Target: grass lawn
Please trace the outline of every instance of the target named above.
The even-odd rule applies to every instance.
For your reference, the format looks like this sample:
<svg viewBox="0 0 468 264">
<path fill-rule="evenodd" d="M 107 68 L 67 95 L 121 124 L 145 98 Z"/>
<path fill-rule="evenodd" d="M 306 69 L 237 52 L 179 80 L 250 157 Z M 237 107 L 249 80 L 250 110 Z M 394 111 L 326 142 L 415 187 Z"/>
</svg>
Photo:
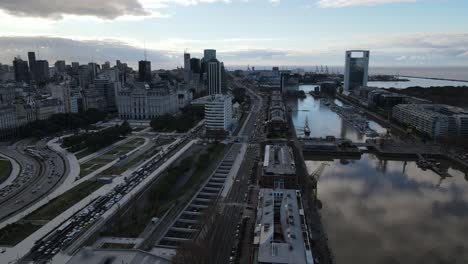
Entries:
<svg viewBox="0 0 468 264">
<path fill-rule="evenodd" d="M 120 175 L 131 167 L 151 157 L 157 153 L 157 147 L 158 147 L 169 144 L 175 141 L 175 139 L 171 138 L 166 138 L 162 139 L 158 139 L 155 144 L 155 147 L 150 150 L 145 152 L 146 153 L 141 154 L 130 161 L 122 165 L 118 166 L 114 166 L 105 170 L 105 171 L 100 174 L 103 175 L 107 176 L 112 175 Z"/>
<path fill-rule="evenodd" d="M 23 219 L 27 220 L 51 220 L 75 204 L 99 188 L 104 184 L 96 181 L 85 181 L 67 192 L 55 198 L 45 205 L 37 209 Z"/>
<path fill-rule="evenodd" d="M 76 155 L 75 155 L 78 160 L 95 152 L 89 149 L 87 149 L 81 152 Z"/>
<path fill-rule="evenodd" d="M 165 175 L 152 187 L 148 198 L 151 202 L 151 205 L 144 208 L 134 207 L 130 213 L 132 216 L 129 222 L 116 225 L 107 235 L 119 237 L 138 237 L 148 224 L 153 216 L 161 216 L 175 203 L 179 200 L 188 200 L 195 193 L 198 188 L 210 174 L 209 167 L 210 162 L 217 162 L 223 158 L 222 154 L 225 148 L 225 144 L 217 144 L 209 146 L 205 153 L 195 156 L 190 156 L 183 159 L 176 165 L 171 166 Z M 180 177 L 183 177 L 184 173 L 187 173 L 191 171 L 189 178 L 186 182 L 171 194 L 171 190 L 175 188 Z"/>
<path fill-rule="evenodd" d="M 26 238 L 31 234 L 43 226 L 41 225 L 35 225 L 28 223 L 22 224 L 14 223 L 6 226 L 2 229 L 0 231 L 0 245 L 13 246 L 14 246 Z"/>
<path fill-rule="evenodd" d="M 0 160 L 0 183 L 3 183 L 9 176 L 11 172 L 12 168 L 10 161 L 6 160 Z"/>
<path fill-rule="evenodd" d="M 100 156 L 90 160 L 80 165 L 80 177 L 85 176 L 95 171 L 116 159 L 120 156 L 126 154 L 144 143 L 144 139 L 140 138 L 136 138 L 131 140 L 128 142 L 111 150 Z"/>
</svg>

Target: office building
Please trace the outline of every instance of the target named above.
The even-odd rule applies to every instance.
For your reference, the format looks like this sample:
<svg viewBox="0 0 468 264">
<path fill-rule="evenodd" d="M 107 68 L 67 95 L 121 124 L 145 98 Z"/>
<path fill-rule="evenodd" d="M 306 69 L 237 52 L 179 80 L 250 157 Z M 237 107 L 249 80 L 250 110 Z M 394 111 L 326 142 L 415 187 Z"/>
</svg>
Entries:
<svg viewBox="0 0 468 264">
<path fill-rule="evenodd" d="M 295 165 L 294 156 L 291 148 L 286 145 L 277 144 L 273 145 L 266 145 L 262 170 L 262 175 L 260 181 L 260 185 L 265 188 L 293 189 L 297 188 L 298 181 L 296 173 L 296 169 Z"/>
<path fill-rule="evenodd" d="M 79 71 L 79 66 L 80 68 L 79 62 L 73 62 L 71 63 L 72 73 L 76 75 L 77 75 Z"/>
<path fill-rule="evenodd" d="M 63 103 L 64 113 L 69 113 L 71 112 L 70 101 L 71 95 L 71 91 L 69 85 L 66 83 L 62 83 L 60 84 L 49 84 L 48 86 L 52 97 L 55 98 L 59 99 Z"/>
<path fill-rule="evenodd" d="M 208 87 L 208 94 L 211 95 L 218 94 L 222 94 L 222 81 L 221 64 L 216 60 L 212 60 L 207 63 L 207 69 L 208 69 L 207 73 Z"/>
<path fill-rule="evenodd" d="M 100 67 L 97 63 L 91 62 L 89 63 L 88 64 L 88 68 L 90 76 L 90 82 L 93 83 L 97 75 L 100 71 Z"/>
<path fill-rule="evenodd" d="M 92 83 L 92 78 L 90 70 L 89 65 L 80 65 L 78 69 L 78 78 L 79 84 L 82 88 L 87 89 L 90 83 Z"/>
<path fill-rule="evenodd" d="M 54 65 L 56 69 L 57 72 L 62 73 L 66 72 L 66 62 L 63 60 L 59 60 L 57 61 L 56 61 Z"/>
<path fill-rule="evenodd" d="M 190 54 L 188 53 L 184 53 L 184 79 L 187 84 L 190 80 L 191 76 L 191 71 Z"/>
<path fill-rule="evenodd" d="M 30 80 L 30 74 L 28 64 L 25 60 L 24 62 L 20 57 L 15 57 L 13 63 L 15 79 L 15 81 L 19 82 L 23 81 L 24 82 L 29 82 Z"/>
<path fill-rule="evenodd" d="M 232 98 L 228 95 L 214 94 L 209 97 L 205 104 L 205 124 L 206 132 L 208 137 L 225 137 L 228 133 L 231 128 L 232 124 Z"/>
<path fill-rule="evenodd" d="M 128 83 L 117 92 L 117 98 L 116 98 L 119 115 L 121 119 L 146 120 L 150 120 L 156 117 L 168 114 L 176 114 L 179 110 L 178 94 L 174 86 L 172 86 L 169 82 L 164 81 L 162 82 L 150 84 L 143 82 Z"/>
<path fill-rule="evenodd" d="M 367 86 L 368 78 L 369 57 L 370 53 L 369 51 L 361 50 L 352 50 L 350 51 L 346 51 L 346 59 L 344 79 L 344 92 L 348 94 L 362 86 Z"/>
<path fill-rule="evenodd" d="M 151 62 L 149 61 L 139 61 L 139 79 L 138 77 L 139 82 L 145 82 L 150 83 L 152 78 L 151 71 Z"/>
<path fill-rule="evenodd" d="M 197 74 L 201 73 L 201 64 L 200 59 L 196 58 L 191 58 L 190 61 L 190 67 L 193 73 L 197 73 Z"/>
<path fill-rule="evenodd" d="M 111 68 L 110 63 L 111 62 L 107 61 L 102 65 L 102 70 L 104 71 L 112 69 Z"/>
<path fill-rule="evenodd" d="M 259 190 L 259 195 L 254 233 L 254 247 L 257 263 L 262 264 L 314 264 L 313 254 L 309 240 L 309 232 L 306 223 L 305 212 L 300 191 L 294 190 L 272 189 L 264 188 Z"/>
<path fill-rule="evenodd" d="M 46 82 L 48 81 L 50 77 L 49 68 L 49 64 L 47 60 L 37 60 L 36 63 L 36 81 L 39 82 Z"/>
<path fill-rule="evenodd" d="M 107 71 L 106 73 L 102 73 L 95 78 L 94 83 L 94 89 L 101 95 L 105 98 L 108 111 L 109 110 L 115 110 L 116 108 L 116 97 L 115 95 L 121 84 L 117 80 L 118 76 L 115 75 L 118 73 L 111 71 Z M 115 76 L 110 76 L 113 72 Z"/>
<path fill-rule="evenodd" d="M 435 104 L 401 104 L 393 107 L 392 117 L 396 120 L 414 129 L 419 132 L 437 140 L 449 141 L 468 142 L 468 111 L 460 108 L 447 105 Z"/>
<path fill-rule="evenodd" d="M 204 55 L 203 59 L 207 62 L 209 62 L 209 61 L 217 59 L 216 56 L 216 50 L 214 49 L 205 49 L 204 51 Z"/>
<path fill-rule="evenodd" d="M 30 69 L 32 79 L 35 80 L 36 78 L 36 59 L 35 52 L 28 52 L 29 69 Z"/>
</svg>

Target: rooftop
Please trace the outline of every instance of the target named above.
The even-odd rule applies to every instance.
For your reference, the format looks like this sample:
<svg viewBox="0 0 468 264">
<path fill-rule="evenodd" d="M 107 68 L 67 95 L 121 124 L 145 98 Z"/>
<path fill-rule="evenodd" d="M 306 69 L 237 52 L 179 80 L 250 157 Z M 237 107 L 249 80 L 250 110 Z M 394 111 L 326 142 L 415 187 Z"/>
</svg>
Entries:
<svg viewBox="0 0 468 264">
<path fill-rule="evenodd" d="M 291 148 L 286 145 L 265 145 L 265 153 L 263 165 L 263 169 L 265 174 L 272 175 L 295 175 L 296 173 L 294 158 Z"/>
<path fill-rule="evenodd" d="M 303 224 L 305 220 L 302 208 L 302 203 L 299 192 L 295 190 L 264 189 L 260 189 L 258 206 L 254 240 L 254 244 L 258 245 L 258 263 L 286 263 L 305 264 L 314 263 L 312 253 L 308 239 L 308 233 L 306 225 Z"/>
</svg>

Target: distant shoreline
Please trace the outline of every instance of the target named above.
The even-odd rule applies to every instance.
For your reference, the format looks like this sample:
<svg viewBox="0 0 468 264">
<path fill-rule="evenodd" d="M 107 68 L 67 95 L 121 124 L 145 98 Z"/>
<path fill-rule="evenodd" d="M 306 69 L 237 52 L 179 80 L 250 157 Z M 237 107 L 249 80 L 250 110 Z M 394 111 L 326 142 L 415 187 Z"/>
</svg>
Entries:
<svg viewBox="0 0 468 264">
<path fill-rule="evenodd" d="M 468 86 L 468 80 L 449 79 L 443 78 L 427 77 L 410 76 L 404 75 L 399 75 L 399 77 L 409 78 L 426 79 L 437 80 L 448 81 L 465 82 L 467 83 Z"/>
</svg>

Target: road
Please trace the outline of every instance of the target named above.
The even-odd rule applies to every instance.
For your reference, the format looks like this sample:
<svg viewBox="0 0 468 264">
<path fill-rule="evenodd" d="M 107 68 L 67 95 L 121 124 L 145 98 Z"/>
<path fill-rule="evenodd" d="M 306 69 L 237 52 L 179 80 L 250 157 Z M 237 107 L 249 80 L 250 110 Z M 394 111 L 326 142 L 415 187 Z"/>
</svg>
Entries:
<svg viewBox="0 0 468 264">
<path fill-rule="evenodd" d="M 2 153 L 14 159 L 20 164 L 21 170 L 20 174 L 10 185 L 5 187 L 1 190 L 4 195 L 0 199 L 0 220 L 4 220 L 12 215 L 20 213 L 41 199 L 49 194 L 63 182 L 67 171 L 68 164 L 62 155 L 48 148 L 44 139 L 32 145 L 29 145 L 27 141 L 22 141 L 8 149 L 2 149 Z"/>
<path fill-rule="evenodd" d="M 265 108 L 263 100 L 252 88 L 237 82 L 237 86 L 245 88 L 251 97 L 252 106 L 251 111 L 245 122 L 239 132 L 238 138 L 249 144 L 242 164 L 228 195 L 219 204 L 221 212 L 210 231 L 211 238 L 208 243 L 210 250 L 210 254 L 208 258 L 211 263 L 228 263 L 238 254 L 232 250 L 234 246 L 238 251 L 239 237 L 239 232 L 247 230 L 238 231 L 236 230 L 243 217 L 248 216 L 247 225 L 243 228 L 250 230 L 255 218 L 252 208 L 256 207 L 255 200 L 251 197 L 255 197 L 257 188 L 255 179 L 251 178 L 252 172 L 254 168 L 254 163 L 258 161 L 260 153 L 260 143 L 264 141 L 263 124 L 265 116 Z M 250 259 L 251 251 L 245 252 L 246 259 Z"/>
<path fill-rule="evenodd" d="M 26 239 L 22 241 L 14 247 L 5 249 L 7 250 L 2 256 L 2 261 L 13 261 L 18 257 L 20 258 L 26 255 L 34 245 L 35 241 L 42 240 L 44 236 L 49 237 L 53 232 L 58 230 L 59 227 L 71 217 L 80 212 L 85 207 L 93 201 L 105 194 L 112 192 L 116 186 L 123 183 L 125 176 L 123 175 L 113 180 L 112 184 L 105 185 L 70 208 L 55 218 L 35 232 Z M 161 165 L 154 173 L 158 173 L 173 162 L 173 158 L 170 158 Z M 152 174 L 147 177 L 139 184 L 134 186 L 143 186 L 147 184 L 147 180 L 156 176 Z M 123 200 L 118 202 L 123 202 L 134 194 L 133 191 L 137 191 L 136 187 L 130 192 L 129 190 L 129 196 Z M 181 155 L 185 149 L 176 148 L 181 154 L 177 153 L 174 155 Z M 169 145 L 164 150 L 165 153 L 170 155 L 174 154 L 168 151 Z M 152 161 L 152 159 L 149 159 L 139 166 L 143 166 Z M 175 144 L 181 141 L 179 140 L 172 144 Z"/>
</svg>

